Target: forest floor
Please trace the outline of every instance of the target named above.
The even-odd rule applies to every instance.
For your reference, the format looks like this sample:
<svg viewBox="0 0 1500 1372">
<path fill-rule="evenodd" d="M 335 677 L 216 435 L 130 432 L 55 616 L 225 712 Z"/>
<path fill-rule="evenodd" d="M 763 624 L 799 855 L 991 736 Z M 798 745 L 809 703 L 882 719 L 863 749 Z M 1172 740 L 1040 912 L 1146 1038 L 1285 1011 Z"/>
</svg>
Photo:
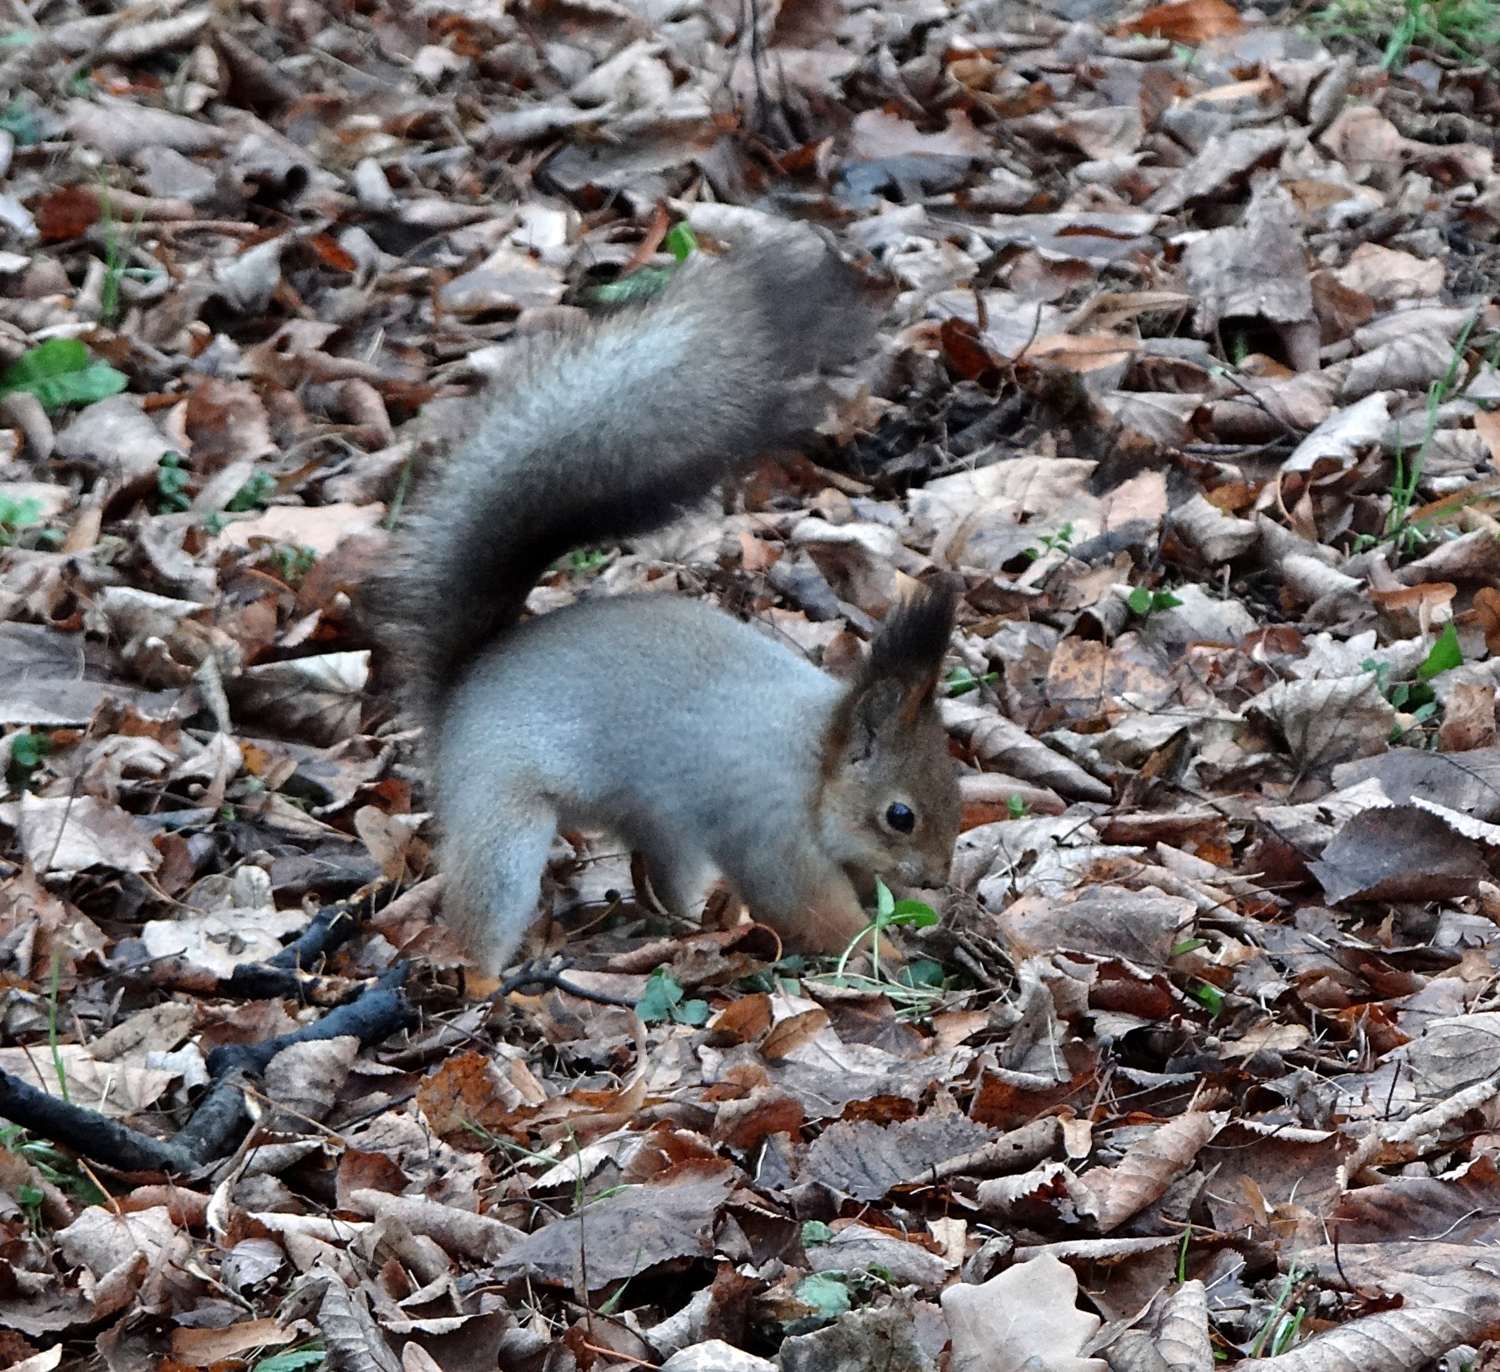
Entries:
<svg viewBox="0 0 1500 1372">
<path fill-rule="evenodd" d="M 666 1365 L 676 1372 L 1118 1369 L 1196 1372 L 1276 1354 L 1286 1369 L 1500 1369 L 1500 306 L 1500 9 L 1486 0 L 1338 0 L 1325 11 L 1019 0 L 146 0 L 7 0 L 0 28 L 0 1116 L 0 1368 L 584 1372 Z M 547 574 L 531 609 L 638 586 L 709 598 L 838 670 L 914 578 L 953 568 L 966 586 L 942 694 L 966 810 L 949 888 L 874 920 L 905 961 L 799 959 L 731 907 L 682 929 L 635 896 L 630 854 L 598 834 L 560 839 L 526 968 L 501 985 L 481 980 L 441 923 L 418 735 L 404 719 L 360 589 L 388 558 L 410 498 L 514 334 L 545 328 L 641 279 L 787 219 L 817 224 L 893 292 L 877 355 L 832 387 L 817 443 L 769 459 L 721 503 L 629 548 L 583 549 Z"/>
</svg>

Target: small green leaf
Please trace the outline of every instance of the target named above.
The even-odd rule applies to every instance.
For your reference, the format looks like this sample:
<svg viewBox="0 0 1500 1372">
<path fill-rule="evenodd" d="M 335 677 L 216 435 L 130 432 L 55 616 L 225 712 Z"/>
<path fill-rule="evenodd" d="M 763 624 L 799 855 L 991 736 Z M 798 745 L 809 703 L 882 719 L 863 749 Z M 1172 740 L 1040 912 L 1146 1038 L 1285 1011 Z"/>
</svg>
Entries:
<svg viewBox="0 0 1500 1372">
<path fill-rule="evenodd" d="M 43 523 L 44 509 L 42 502 L 32 496 L 17 500 L 0 491 L 0 547 L 11 546 L 18 531 Z"/>
<path fill-rule="evenodd" d="M 158 513 L 163 514 L 186 511 L 192 506 L 187 491 L 192 479 L 192 473 L 183 464 L 183 457 L 174 451 L 164 452 L 158 463 L 157 486 L 159 496 Z"/>
<path fill-rule="evenodd" d="M 32 789 L 34 785 L 32 774 L 41 766 L 42 760 L 52 751 L 52 739 L 45 733 L 26 732 L 12 735 L 10 741 L 10 759 L 4 773 L 6 785 L 14 792 Z"/>
<path fill-rule="evenodd" d="M 262 504 L 275 487 L 275 479 L 267 472 L 255 472 L 225 506 L 225 511 L 233 513 L 246 512 Z"/>
<path fill-rule="evenodd" d="M 887 925 L 899 925 L 917 928 L 931 927 L 939 922 L 939 917 L 931 907 L 923 902 L 911 899 L 904 899 L 895 903 L 891 913 L 884 921 Z"/>
<path fill-rule="evenodd" d="M 1153 613 L 1180 606 L 1182 602 L 1168 590 L 1152 591 L 1145 587 L 1138 586 L 1132 589 L 1126 600 L 1129 607 L 1137 616 L 1146 617 Z"/>
<path fill-rule="evenodd" d="M 1007 812 L 1009 817 L 1014 820 L 1026 818 L 1029 813 L 1029 807 L 1024 798 L 1019 795 L 1013 794 L 1007 797 Z"/>
<path fill-rule="evenodd" d="M 33 393 L 49 412 L 69 403 L 85 404 L 92 403 L 124 390 L 129 382 L 125 375 L 105 362 L 92 360 L 86 346 L 77 339 L 60 337 L 47 340 L 25 353 L 0 374 L 0 395 L 21 391 Z"/>
<path fill-rule="evenodd" d="M 931 959 L 915 959 L 899 971 L 897 979 L 900 984 L 917 989 L 942 989 L 944 982 L 944 973 L 941 964 Z"/>
<path fill-rule="evenodd" d="M 1389 690 L 1390 662 L 1380 662 L 1373 658 L 1365 658 L 1361 664 L 1361 670 L 1371 672 L 1376 676 L 1378 689 L 1384 694 Z"/>
<path fill-rule="evenodd" d="M 664 966 L 654 971 L 648 981 L 646 992 L 636 1006 L 636 1011 L 645 1023 L 668 1021 L 697 1027 L 706 1023 L 710 1010 L 708 1003 L 700 999 L 684 1000 L 684 989 Z"/>
<path fill-rule="evenodd" d="M 690 225 L 685 221 L 681 221 L 668 232 L 663 244 L 678 262 L 685 261 L 697 246 L 695 235 Z"/>
<path fill-rule="evenodd" d="M 11 739 L 11 758 L 14 763 L 28 770 L 36 768 L 52 750 L 52 738 L 44 733 L 29 733 L 17 734 Z"/>
<path fill-rule="evenodd" d="M 894 897 L 885 883 L 877 878 L 876 883 L 877 911 L 879 922 L 883 923 L 888 922 L 895 909 L 895 902 Z"/>
<path fill-rule="evenodd" d="M 992 686 L 999 680 L 998 673 L 990 672 L 981 677 L 975 677 L 967 667 L 960 665 L 950 670 L 943 680 L 949 698 L 956 698 L 985 686 Z"/>
<path fill-rule="evenodd" d="M 1208 983 L 1199 983 L 1189 988 L 1190 994 L 1214 1015 L 1218 1015 L 1223 1010 L 1224 998 L 1223 993 L 1216 987 Z"/>
<path fill-rule="evenodd" d="M 43 516 L 43 506 L 40 500 L 30 497 L 17 500 L 0 491 L 0 523 L 12 529 L 29 527 L 40 522 Z"/>
<path fill-rule="evenodd" d="M 610 555 L 608 551 L 600 549 L 577 550 L 570 554 L 567 560 L 569 571 L 584 572 L 593 570 L 608 561 Z"/>
<path fill-rule="evenodd" d="M 801 1238 L 804 1248 L 830 1242 L 834 1236 L 831 1227 L 822 1221 L 811 1220 L 803 1223 L 801 1231 Z"/>
<path fill-rule="evenodd" d="M 812 1274 L 794 1287 L 794 1296 L 803 1303 L 813 1307 L 827 1320 L 832 1320 L 851 1309 L 852 1305 L 848 1285 L 837 1275 L 831 1272 Z"/>
<path fill-rule="evenodd" d="M 677 1008 L 684 996 L 683 988 L 665 968 L 658 968 L 650 975 L 645 993 L 637 1004 L 636 1012 L 644 1022 L 649 1023 L 672 1019 Z"/>
<path fill-rule="evenodd" d="M 1454 624 L 1450 621 L 1443 629 L 1424 662 L 1418 667 L 1418 675 L 1424 681 L 1429 681 L 1441 673 L 1462 665 L 1463 658 Z"/>
<path fill-rule="evenodd" d="M 277 1353 L 268 1358 L 257 1361 L 250 1372 L 302 1372 L 320 1365 L 326 1360 L 326 1350 L 321 1343 L 315 1342 L 299 1348 Z"/>
<path fill-rule="evenodd" d="M 304 545 L 281 544 L 272 551 L 282 573 L 283 579 L 294 585 L 302 580 L 312 569 L 317 559 L 316 550 Z"/>
<path fill-rule="evenodd" d="M 672 268 L 643 267 L 629 275 L 597 287 L 593 294 L 599 302 L 607 304 L 621 304 L 646 299 L 659 294 L 671 276 Z"/>
<path fill-rule="evenodd" d="M 0 128 L 12 134 L 18 144 L 29 145 L 42 141 L 42 129 L 28 103 L 29 91 L 26 96 L 16 95 L 0 117 Z M 23 31 L 18 31 L 5 36 L 3 43 L 18 46 L 29 44 L 37 35 Z"/>
<path fill-rule="evenodd" d="M 1190 938 L 1173 947 L 1169 953 L 1168 957 L 1175 957 L 1184 955 L 1207 945 L 1207 940 L 1199 938 Z"/>
</svg>

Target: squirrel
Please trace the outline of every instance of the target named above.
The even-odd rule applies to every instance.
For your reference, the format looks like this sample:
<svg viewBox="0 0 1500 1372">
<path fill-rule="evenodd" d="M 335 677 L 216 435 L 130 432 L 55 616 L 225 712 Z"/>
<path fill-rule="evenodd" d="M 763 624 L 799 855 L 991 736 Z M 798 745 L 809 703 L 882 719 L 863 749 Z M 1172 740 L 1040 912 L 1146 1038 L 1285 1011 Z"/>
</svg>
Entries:
<svg viewBox="0 0 1500 1372">
<path fill-rule="evenodd" d="M 872 337 L 877 320 L 858 275 L 812 230 L 776 231 L 713 260 L 696 251 L 651 299 L 555 332 L 517 339 L 513 364 L 476 407 L 471 430 L 419 499 L 382 592 L 431 757 L 446 917 L 486 975 L 499 975 L 538 916 L 540 882 L 559 827 L 609 830 L 643 855 L 654 893 L 671 914 L 689 914 L 715 873 L 727 879 L 754 915 L 807 951 L 838 952 L 869 924 L 861 902 L 877 877 L 928 885 L 945 881 L 961 813 L 958 785 L 933 697 L 951 632 L 957 592 L 946 580 L 894 606 L 855 679 L 843 684 L 758 630 L 703 602 L 654 594 L 597 597 L 523 621 L 528 592 L 551 564 L 577 547 L 627 539 L 665 525 L 755 458 L 812 428 L 805 377 L 821 365 L 851 360 Z"/>
</svg>

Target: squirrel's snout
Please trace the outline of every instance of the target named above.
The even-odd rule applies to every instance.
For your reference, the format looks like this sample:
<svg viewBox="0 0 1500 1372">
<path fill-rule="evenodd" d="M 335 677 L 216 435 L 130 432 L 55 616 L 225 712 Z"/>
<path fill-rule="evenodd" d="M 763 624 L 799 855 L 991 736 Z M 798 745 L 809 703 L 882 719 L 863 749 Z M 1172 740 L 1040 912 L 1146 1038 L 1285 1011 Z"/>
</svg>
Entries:
<svg viewBox="0 0 1500 1372">
<path fill-rule="evenodd" d="M 898 865 L 897 874 L 901 881 L 915 887 L 930 888 L 944 885 L 948 877 L 949 865 L 946 861 L 939 863 L 923 856 L 914 856 L 904 860 Z"/>
</svg>

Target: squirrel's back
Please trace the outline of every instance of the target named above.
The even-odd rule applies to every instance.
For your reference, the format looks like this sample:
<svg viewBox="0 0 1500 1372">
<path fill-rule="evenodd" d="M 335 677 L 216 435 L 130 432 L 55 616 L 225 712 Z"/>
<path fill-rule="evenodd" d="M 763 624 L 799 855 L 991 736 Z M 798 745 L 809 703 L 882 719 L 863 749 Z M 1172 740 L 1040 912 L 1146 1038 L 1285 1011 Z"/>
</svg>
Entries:
<svg viewBox="0 0 1500 1372">
<path fill-rule="evenodd" d="M 734 870 L 755 850 L 787 862 L 815 804 L 823 761 L 815 743 L 824 736 L 846 687 L 766 635 L 703 602 L 670 595 L 646 594 L 597 598 L 526 622 L 477 658 L 450 697 L 438 756 L 445 809 L 466 816 L 463 838 L 445 846 L 445 866 L 459 906 L 481 907 L 485 855 L 515 840 L 510 806 L 518 795 L 546 805 L 561 828 L 602 828 L 627 837 L 639 851 L 690 846 L 722 869 Z"/>
</svg>

